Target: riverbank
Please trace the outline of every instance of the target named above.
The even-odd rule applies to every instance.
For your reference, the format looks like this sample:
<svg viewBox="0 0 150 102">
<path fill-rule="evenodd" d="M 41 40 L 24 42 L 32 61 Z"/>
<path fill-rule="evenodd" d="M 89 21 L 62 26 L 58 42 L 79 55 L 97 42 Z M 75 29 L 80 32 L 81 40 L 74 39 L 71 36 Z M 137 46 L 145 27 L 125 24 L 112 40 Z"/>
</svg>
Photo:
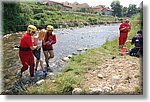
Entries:
<svg viewBox="0 0 150 102">
<path fill-rule="evenodd" d="M 56 76 L 56 78 L 52 80 L 47 79 L 39 86 L 34 85 L 36 86 L 29 87 L 27 91 L 25 92 L 28 94 L 133 94 L 131 95 L 136 94 L 136 95 L 143 94 L 143 79 L 142 75 L 143 71 L 142 64 L 142 58 L 138 58 L 129 56 L 130 55 L 123 54 L 118 51 L 118 42 L 119 41 L 115 40 L 114 41 L 108 42 L 103 45 L 99 48 L 94 49 L 90 49 L 84 54 L 79 55 L 72 57 L 70 62 L 68 66 L 64 68 L 64 70 Z M 139 23 L 137 22 L 132 22 L 132 27 L 133 27 L 129 34 L 129 39 L 131 39 L 141 27 Z M 129 44 L 125 44 L 128 49 L 134 47 Z"/>
<path fill-rule="evenodd" d="M 142 92 L 142 88 L 141 83 L 142 76 L 141 72 L 142 72 L 140 64 L 141 59 L 139 58 L 131 57 L 127 55 L 120 54 L 118 50 L 118 44 L 117 40 L 115 40 L 111 42 L 106 42 L 102 47 L 94 49 L 89 49 L 83 54 L 76 55 L 72 57 L 69 61 L 67 66 L 66 66 L 62 72 L 60 72 L 54 79 L 53 73 L 48 73 L 50 74 L 48 75 L 53 77 L 48 77 L 35 84 L 28 84 L 17 86 L 16 83 L 17 81 L 17 84 L 21 84 L 17 76 L 18 69 L 21 67 L 18 55 L 18 50 L 13 47 L 18 44 L 19 44 L 20 36 L 21 38 L 23 32 L 18 32 L 18 33 L 10 35 L 5 36 L 3 40 L 3 54 L 4 52 L 3 61 L 3 67 L 4 79 L 3 77 L 4 86 L 8 86 L 4 88 L 5 92 L 2 94 L 72 94 L 72 91 L 75 92 L 74 89 L 78 89 L 81 93 L 79 94 L 96 94 L 90 91 L 95 90 L 99 92 L 102 94 L 141 94 Z M 132 30 L 129 35 L 129 39 L 133 36 L 140 27 L 139 24 L 135 24 L 131 25 L 133 26 Z M 129 44 L 127 44 L 126 48 L 130 48 L 133 47 Z M 111 82 L 112 80 L 117 80 L 112 84 Z M 121 89 L 118 89 L 118 86 L 121 87 Z M 130 71 L 135 73 L 129 73 Z M 121 90 L 120 92 L 116 90 Z M 127 91 L 127 92 L 122 91 L 124 90 Z M 64 35 L 62 36 L 66 36 L 68 35 Z M 128 87 L 131 86 L 133 87 Z"/>
<path fill-rule="evenodd" d="M 110 48 L 115 51 L 113 53 L 112 51 L 107 49 L 106 46 L 108 47 L 109 43 L 105 44 L 100 48 L 88 50 L 85 54 L 74 56 L 71 60 L 69 64 L 62 72 L 58 74 L 55 79 L 52 80 L 46 79 L 41 85 L 37 86 L 36 85 L 32 86 L 27 90 L 27 94 L 142 94 L 142 71 L 141 58 L 132 57 L 128 55 L 123 54 L 119 54 L 119 51 L 116 51 L 116 49 L 112 47 Z"/>
<path fill-rule="evenodd" d="M 57 42 L 54 46 L 55 57 L 51 60 L 50 61 L 50 65 L 53 71 L 53 73 L 49 73 L 50 75 L 55 74 L 55 75 L 61 71 L 68 62 L 68 56 L 70 57 L 80 54 L 86 50 L 92 48 L 96 48 L 104 43 L 113 39 L 116 38 L 117 35 L 116 30 L 118 26 L 118 24 L 113 24 L 111 25 L 102 25 L 86 26 L 82 28 L 76 27 L 77 28 L 63 29 L 55 29 L 55 30 L 57 37 Z M 8 86 L 3 88 L 4 89 L 4 93 L 2 94 L 22 94 L 22 90 L 25 89 L 28 84 L 28 78 L 29 77 L 24 78 L 25 82 L 20 81 L 20 80 L 17 76 L 17 74 L 20 70 L 21 66 L 18 54 L 18 49 L 14 47 L 17 45 L 18 45 L 21 37 L 24 32 L 16 32 L 18 33 L 14 33 L 8 34 L 2 37 L 3 41 L 3 64 L 4 86 Z M 42 54 L 41 56 L 43 60 L 44 59 L 44 55 Z M 38 79 L 33 82 L 36 82 L 41 79 L 38 78 Z M 38 75 L 39 75 L 43 74 L 39 71 Z M 25 73 L 28 77 L 28 70 L 27 69 L 27 73 Z M 112 29 L 111 30 L 111 31 L 108 30 Z M 66 49 L 67 47 L 67 51 Z M 66 59 L 67 57 L 67 61 Z"/>
</svg>

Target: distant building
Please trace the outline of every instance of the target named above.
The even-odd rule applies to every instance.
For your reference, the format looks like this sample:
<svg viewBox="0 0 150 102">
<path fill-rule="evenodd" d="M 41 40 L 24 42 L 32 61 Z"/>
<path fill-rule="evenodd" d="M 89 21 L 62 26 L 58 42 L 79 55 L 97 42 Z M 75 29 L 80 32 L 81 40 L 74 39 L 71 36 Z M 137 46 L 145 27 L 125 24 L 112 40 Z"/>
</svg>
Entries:
<svg viewBox="0 0 150 102">
<path fill-rule="evenodd" d="M 93 7 L 93 11 L 98 14 L 101 15 L 112 15 L 112 9 L 108 8 L 110 7 L 105 7 L 105 5 L 99 5 L 95 7 Z"/>
<path fill-rule="evenodd" d="M 72 10 L 72 7 L 68 5 L 65 5 L 62 3 L 57 2 L 49 0 L 45 0 L 45 2 L 44 0 L 42 4 L 49 6 L 54 6 L 59 7 L 63 10 Z"/>
<path fill-rule="evenodd" d="M 112 15 L 112 9 L 111 9 L 108 7 L 102 9 L 102 13 L 105 15 L 110 16 Z"/>
<path fill-rule="evenodd" d="M 91 7 L 86 3 L 79 4 L 78 2 L 70 3 L 66 1 L 67 2 L 62 2 L 62 3 L 49 0 L 43 0 L 42 3 L 43 5 L 52 6 L 58 7 L 62 10 L 68 10 L 66 11 L 73 10 L 80 10 L 82 8 L 87 8 L 92 9 L 92 12 L 94 12 L 100 15 L 105 15 L 109 16 L 110 15 L 111 17 L 112 13 L 112 9 L 108 8 L 110 7 L 105 7 L 105 5 L 100 5 L 93 7 Z"/>
<path fill-rule="evenodd" d="M 61 3 L 65 5 L 63 6 L 68 6 L 72 7 L 73 10 L 76 10 L 82 8 L 89 8 L 89 5 L 86 3 L 80 4 L 77 2 L 71 3 L 67 2 L 63 2 Z"/>
</svg>

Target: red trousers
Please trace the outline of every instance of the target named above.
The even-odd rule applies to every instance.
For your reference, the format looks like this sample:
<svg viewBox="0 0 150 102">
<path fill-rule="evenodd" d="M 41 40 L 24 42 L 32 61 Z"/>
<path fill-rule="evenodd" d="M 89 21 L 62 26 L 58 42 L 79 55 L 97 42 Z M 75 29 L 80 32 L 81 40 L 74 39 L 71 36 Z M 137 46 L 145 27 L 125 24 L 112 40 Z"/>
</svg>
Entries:
<svg viewBox="0 0 150 102">
<path fill-rule="evenodd" d="M 122 46 L 123 47 L 127 39 L 128 33 L 120 33 L 119 42 L 119 46 Z"/>
<path fill-rule="evenodd" d="M 22 64 L 21 73 L 27 70 L 28 68 L 29 65 L 30 67 L 30 76 L 33 77 L 34 75 L 34 57 L 32 51 L 19 51 L 19 56 Z"/>
</svg>

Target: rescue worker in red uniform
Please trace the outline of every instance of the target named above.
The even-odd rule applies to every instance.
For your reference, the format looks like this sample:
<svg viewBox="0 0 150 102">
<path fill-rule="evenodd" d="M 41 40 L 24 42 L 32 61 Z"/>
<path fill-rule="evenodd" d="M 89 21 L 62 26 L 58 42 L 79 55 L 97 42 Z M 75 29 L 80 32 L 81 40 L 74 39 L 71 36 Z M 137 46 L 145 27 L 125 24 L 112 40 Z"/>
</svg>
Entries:
<svg viewBox="0 0 150 102">
<path fill-rule="evenodd" d="M 49 63 L 48 63 L 50 58 L 54 58 L 53 45 L 54 44 L 56 43 L 56 34 L 53 33 L 54 27 L 50 25 L 49 24 L 46 28 L 46 33 L 43 41 L 43 45 L 42 46 L 45 57 L 45 61 L 47 66 L 47 68 L 46 70 L 50 69 L 48 70 L 52 71 L 49 67 Z"/>
<path fill-rule="evenodd" d="M 129 24 L 129 20 L 127 19 L 120 25 L 119 29 L 120 33 L 119 40 L 119 49 L 123 48 L 127 39 L 128 35 L 128 33 L 131 29 L 131 25 Z"/>
<path fill-rule="evenodd" d="M 23 72 L 27 70 L 30 65 L 30 76 L 33 77 L 34 77 L 34 57 L 32 51 L 32 50 L 37 49 L 39 48 L 37 46 L 33 46 L 32 39 L 32 37 L 35 33 L 37 29 L 34 25 L 29 25 L 27 28 L 27 32 L 23 35 L 20 41 L 19 54 L 20 59 L 22 64 L 21 72 L 20 73 L 20 77 L 21 77 Z"/>
</svg>

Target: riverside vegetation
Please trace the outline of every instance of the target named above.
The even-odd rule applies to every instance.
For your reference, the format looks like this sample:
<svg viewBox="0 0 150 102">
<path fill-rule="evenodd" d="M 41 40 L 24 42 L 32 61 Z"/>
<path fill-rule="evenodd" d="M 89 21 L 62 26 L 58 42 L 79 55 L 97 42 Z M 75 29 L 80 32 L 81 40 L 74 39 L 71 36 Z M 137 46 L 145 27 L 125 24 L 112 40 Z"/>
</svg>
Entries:
<svg viewBox="0 0 150 102">
<path fill-rule="evenodd" d="M 53 25 L 55 29 L 56 28 L 64 28 L 80 26 L 81 27 L 88 25 L 103 24 L 121 22 L 122 20 L 122 18 L 115 17 L 111 16 L 101 16 L 94 14 L 83 13 L 81 12 L 76 13 L 72 11 L 63 11 L 58 8 L 59 7 L 54 7 L 48 6 L 32 3 L 22 3 L 24 2 L 18 3 L 5 3 L 4 1 L 4 10 L 3 14 L 4 18 L 3 17 L 4 29 L 4 34 L 6 34 L 19 31 L 25 31 L 28 24 L 33 24 L 37 26 L 39 28 L 43 28 L 47 26 L 45 25 Z M 13 17 L 12 15 L 13 13 Z"/>
</svg>

